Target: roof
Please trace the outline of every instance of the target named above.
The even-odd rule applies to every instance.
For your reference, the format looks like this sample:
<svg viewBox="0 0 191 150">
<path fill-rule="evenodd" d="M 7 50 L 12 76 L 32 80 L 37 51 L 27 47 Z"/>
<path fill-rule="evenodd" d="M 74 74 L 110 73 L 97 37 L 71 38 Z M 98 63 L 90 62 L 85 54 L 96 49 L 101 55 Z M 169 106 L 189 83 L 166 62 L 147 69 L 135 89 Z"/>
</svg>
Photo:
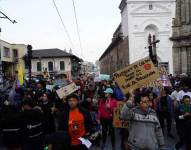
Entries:
<svg viewBox="0 0 191 150">
<path fill-rule="evenodd" d="M 33 50 L 33 54 L 32 52 L 33 58 L 40 58 L 38 57 L 44 58 L 48 58 L 52 57 L 50 58 L 55 57 L 70 57 L 73 55 L 71 54 L 56 48 L 52 49 L 47 49 Z"/>
</svg>

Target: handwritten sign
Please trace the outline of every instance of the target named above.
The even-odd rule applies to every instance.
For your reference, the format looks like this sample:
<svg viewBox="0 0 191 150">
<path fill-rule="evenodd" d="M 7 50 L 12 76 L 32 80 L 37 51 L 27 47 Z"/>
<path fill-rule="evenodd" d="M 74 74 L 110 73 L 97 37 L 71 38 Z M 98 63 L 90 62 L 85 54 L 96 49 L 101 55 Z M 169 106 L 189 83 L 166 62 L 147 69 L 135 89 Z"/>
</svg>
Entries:
<svg viewBox="0 0 191 150">
<path fill-rule="evenodd" d="M 117 102 L 117 106 L 114 110 L 113 127 L 114 126 L 116 128 L 128 128 L 128 122 L 126 121 L 120 120 L 120 116 L 121 112 L 122 109 L 124 104 L 126 103 L 122 102 Z"/>
<path fill-rule="evenodd" d="M 124 94 L 128 93 L 130 89 L 134 90 L 143 86 L 149 83 L 150 82 L 154 81 L 160 77 L 158 69 L 154 66 L 150 58 L 148 57 L 145 58 L 140 60 L 132 64 L 121 70 L 120 70 L 113 74 L 113 76 L 116 82 L 117 82 Z"/>
<path fill-rule="evenodd" d="M 60 99 L 62 99 L 67 96 L 71 94 L 76 91 L 77 91 L 77 87 L 75 83 L 72 83 L 68 85 L 61 88 L 56 91 L 56 92 Z"/>
</svg>

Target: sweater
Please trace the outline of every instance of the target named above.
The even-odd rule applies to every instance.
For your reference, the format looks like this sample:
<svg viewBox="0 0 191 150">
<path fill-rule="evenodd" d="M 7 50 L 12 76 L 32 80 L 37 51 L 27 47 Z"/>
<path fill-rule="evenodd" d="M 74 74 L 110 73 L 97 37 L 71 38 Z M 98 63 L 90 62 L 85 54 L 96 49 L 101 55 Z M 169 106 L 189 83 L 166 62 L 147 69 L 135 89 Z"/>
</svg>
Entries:
<svg viewBox="0 0 191 150">
<path fill-rule="evenodd" d="M 139 106 L 130 109 L 127 105 L 124 105 L 123 109 L 122 109 L 120 118 L 125 121 L 129 121 L 129 134 L 128 143 L 130 147 L 134 150 L 140 150 L 144 149 L 151 150 L 158 150 L 159 148 L 164 146 L 164 139 L 161 127 L 157 117 L 156 113 L 153 109 L 149 108 L 147 112 L 143 112 Z"/>
</svg>

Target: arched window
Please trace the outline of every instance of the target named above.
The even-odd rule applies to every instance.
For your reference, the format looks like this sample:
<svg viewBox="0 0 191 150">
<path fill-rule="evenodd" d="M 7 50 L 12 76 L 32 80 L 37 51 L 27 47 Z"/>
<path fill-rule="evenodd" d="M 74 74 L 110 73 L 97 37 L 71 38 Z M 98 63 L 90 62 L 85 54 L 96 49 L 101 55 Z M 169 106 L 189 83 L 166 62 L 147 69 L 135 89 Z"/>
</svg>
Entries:
<svg viewBox="0 0 191 150">
<path fill-rule="evenodd" d="M 63 71 L 65 70 L 65 62 L 64 61 L 60 61 L 60 70 Z"/>
<path fill-rule="evenodd" d="M 53 71 L 53 62 L 48 62 L 48 69 L 49 71 Z"/>
<path fill-rule="evenodd" d="M 37 72 L 41 72 L 42 70 L 41 62 L 37 62 Z"/>
</svg>

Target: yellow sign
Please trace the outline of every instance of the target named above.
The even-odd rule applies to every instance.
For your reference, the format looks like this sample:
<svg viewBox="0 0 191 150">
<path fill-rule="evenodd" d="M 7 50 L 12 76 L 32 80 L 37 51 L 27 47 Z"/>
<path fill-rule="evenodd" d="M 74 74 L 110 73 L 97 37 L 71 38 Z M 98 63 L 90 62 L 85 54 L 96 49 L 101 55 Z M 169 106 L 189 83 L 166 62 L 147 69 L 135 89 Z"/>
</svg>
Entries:
<svg viewBox="0 0 191 150">
<path fill-rule="evenodd" d="M 133 90 L 134 90 L 143 86 L 144 86 L 150 82 L 154 81 L 160 77 L 158 69 L 156 68 L 149 57 L 147 57 L 145 58 L 140 60 L 132 64 L 121 70 L 120 70 L 113 74 L 113 76 L 116 82 L 117 82 L 124 94 L 127 94 L 131 88 L 132 91 Z"/>
<path fill-rule="evenodd" d="M 117 106 L 114 110 L 113 127 L 114 126 L 116 128 L 128 128 L 128 122 L 126 121 L 120 120 L 120 116 L 121 112 L 122 109 L 124 104 L 126 103 L 122 102 L 117 102 Z"/>
<path fill-rule="evenodd" d="M 76 91 L 77 91 L 78 88 L 77 87 L 75 83 L 72 83 L 68 85 L 61 88 L 56 91 L 56 92 L 60 99 L 62 99 L 67 96 L 71 94 Z"/>
</svg>

